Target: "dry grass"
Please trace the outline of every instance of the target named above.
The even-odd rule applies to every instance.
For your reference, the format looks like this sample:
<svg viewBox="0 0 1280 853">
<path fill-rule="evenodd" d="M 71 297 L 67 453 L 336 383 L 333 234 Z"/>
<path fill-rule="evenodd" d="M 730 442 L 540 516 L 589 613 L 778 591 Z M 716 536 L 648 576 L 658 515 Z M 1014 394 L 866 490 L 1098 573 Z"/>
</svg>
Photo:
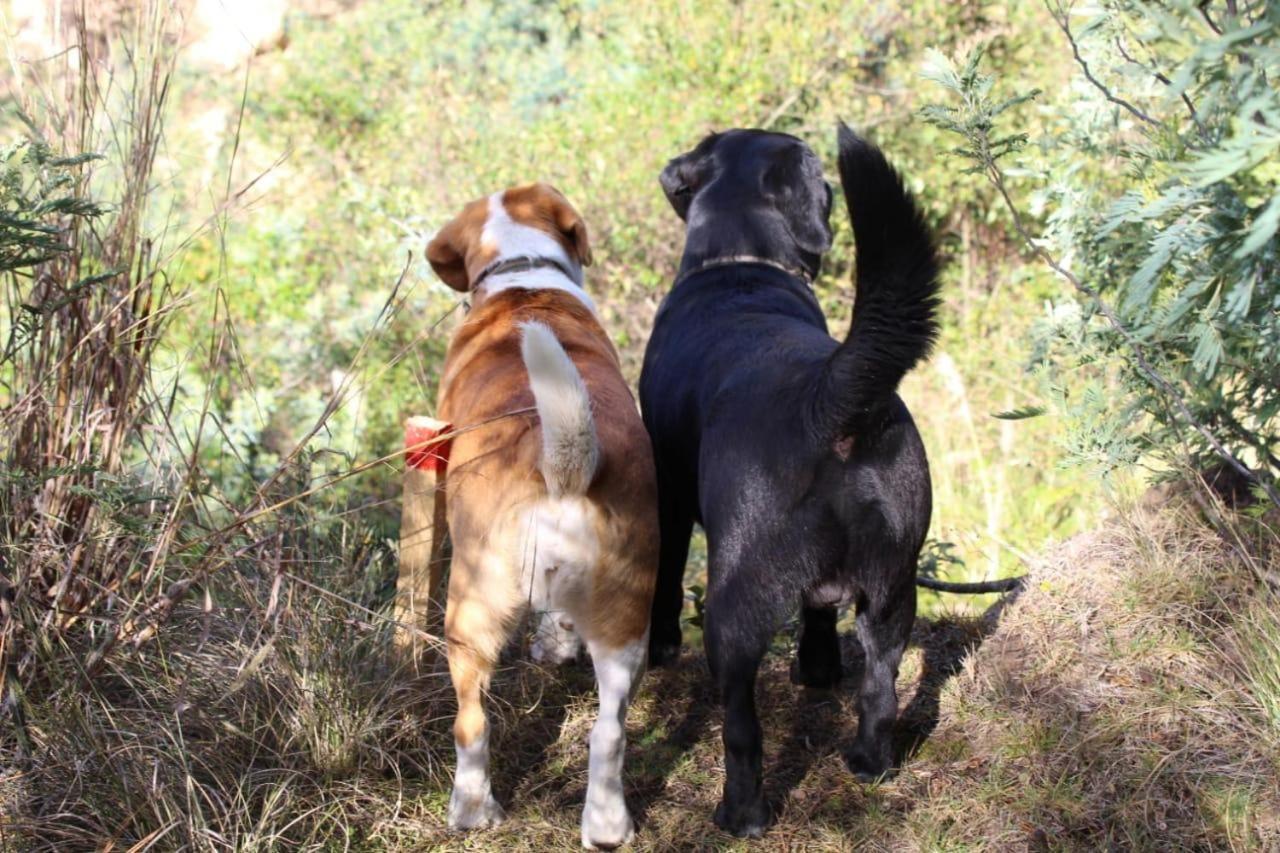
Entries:
<svg viewBox="0 0 1280 853">
<path fill-rule="evenodd" d="M 781 636 L 760 680 L 769 794 L 781 816 L 764 841 L 750 845 L 724 836 L 709 821 L 722 784 L 718 714 L 701 654 L 688 653 L 679 668 L 647 674 L 629 722 L 627 797 L 641 824 L 636 850 L 738 849 L 1269 849 L 1280 841 L 1280 755 L 1274 641 L 1280 629 L 1275 602 L 1213 533 L 1174 515 L 1137 515 L 1067 544 L 1040 563 L 1021 599 L 982 619 L 921 620 L 901 674 L 903 768 L 895 780 L 874 787 L 854 783 L 839 755 L 857 720 L 849 684 L 859 665 L 856 641 L 846 636 L 847 686 L 833 693 L 804 693 L 788 681 L 792 636 Z M 451 766 L 452 695 L 443 669 L 410 672 L 391 663 L 388 631 L 351 606 L 298 589 L 272 622 L 262 619 L 271 588 L 264 582 L 237 606 L 181 607 L 148 647 L 117 657 L 90 683 L 78 675 L 71 655 L 43 680 L 56 689 L 23 699 L 25 747 L 6 736 L 3 747 L 25 757 L 5 778 L 6 837 L 19 849 L 174 849 L 537 850 L 574 848 L 586 777 L 586 741 L 594 713 L 594 683 L 586 663 L 546 672 L 515 654 L 494 682 L 495 789 L 511 813 L 507 825 L 474 835 L 453 835 L 443 825 Z"/>
<path fill-rule="evenodd" d="M 941 723 L 923 757 L 939 764 L 932 773 L 906 775 L 918 781 L 909 791 L 921 801 L 908 822 L 923 846 L 1012 845 L 1062 849 L 1273 849 L 1280 841 L 1280 729 L 1268 711 L 1276 700 L 1274 637 L 1280 624 L 1280 608 L 1226 542 L 1178 512 L 1138 513 L 1066 544 L 1036 567 L 1026 593 L 943 695 Z"/>
<path fill-rule="evenodd" d="M 495 785 L 501 800 L 512 804 L 512 820 L 499 830 L 472 836 L 453 835 L 443 825 L 452 761 L 452 693 L 442 668 L 413 673 L 392 663 L 388 632 L 352 619 L 348 608 L 300 596 L 273 627 L 261 622 L 262 608 L 181 608 L 144 651 L 111 659 L 92 683 L 80 678 L 69 655 L 62 671 L 43 673 L 42 683 L 58 688 L 23 700 L 22 746 L 7 738 L 3 748 L 24 756 L 5 780 L 6 836 L 19 849 L 99 849 L 106 843 L 143 849 L 550 849 L 575 847 L 586 780 L 586 741 L 595 714 L 594 680 L 586 663 L 551 672 L 517 658 L 499 673 L 490 706 L 496 717 Z M 629 800 L 643 826 L 642 849 L 686 849 L 727 844 L 708 822 L 721 785 L 718 720 L 701 656 L 690 656 L 680 669 L 649 674 L 631 716 L 628 770 Z M 788 681 L 786 658 L 775 656 L 763 681 L 761 705 L 768 713 L 771 763 L 771 794 L 786 810 L 769 844 L 841 844 L 877 837 L 882 796 L 852 783 L 839 758 L 840 730 L 854 723 L 848 696 L 799 696 Z M 933 670 L 911 705 L 908 739 L 924 735 L 935 720 L 938 686 L 981 631 L 977 623 L 941 623 L 921 629 Z"/>
<path fill-rule="evenodd" d="M 446 781 L 448 674 L 414 674 L 395 670 L 384 657 L 387 634 L 351 618 L 346 608 L 309 600 L 297 611 L 289 607 L 275 626 L 264 625 L 257 610 L 182 608 L 146 649 L 127 656 L 115 655 L 91 681 L 75 671 L 74 656 L 64 657 L 61 671 L 41 673 L 42 693 L 24 697 L 23 749 L 6 736 L 4 746 L 22 755 L 7 780 L 6 836 L 20 849 L 100 849 L 111 842 L 125 849 L 321 849 L 345 837 L 365 838 L 399 809 L 399 799 L 413 784 L 438 790 Z"/>
<path fill-rule="evenodd" d="M 17 661 L 13 677 L 29 676 L 33 636 L 52 640 L 84 615 L 157 595 L 165 583 L 159 561 L 137 542 L 156 531 L 143 517 L 155 512 L 157 500 L 145 500 L 131 471 L 141 430 L 163 419 L 149 390 L 151 363 L 172 306 L 172 295 L 143 226 L 172 59 L 164 44 L 164 21 L 157 18 L 154 29 L 141 35 L 119 80 L 96 71 L 104 62 L 81 20 L 68 22 L 69 35 L 81 48 L 64 55 L 65 67 L 33 81 L 22 106 L 43 119 L 30 121 L 27 163 L 17 174 L 34 188 L 64 182 L 55 194 L 74 201 L 54 211 L 22 211 L 53 239 L 36 263 L 7 264 L 0 272 L 10 340 L 0 364 L 0 456 L 7 474 L 0 492 L 0 564 L 7 569 L 0 656 Z M 73 155 L 69 164 L 56 156 L 96 153 L 109 133 L 120 174 L 97 168 L 103 162 Z M 108 102 L 132 119 L 126 127 L 109 127 L 103 115 Z M 108 644 L 110 632 L 91 622 L 84 628 Z M 113 205 L 96 205 L 92 198 L 110 193 Z"/>
</svg>

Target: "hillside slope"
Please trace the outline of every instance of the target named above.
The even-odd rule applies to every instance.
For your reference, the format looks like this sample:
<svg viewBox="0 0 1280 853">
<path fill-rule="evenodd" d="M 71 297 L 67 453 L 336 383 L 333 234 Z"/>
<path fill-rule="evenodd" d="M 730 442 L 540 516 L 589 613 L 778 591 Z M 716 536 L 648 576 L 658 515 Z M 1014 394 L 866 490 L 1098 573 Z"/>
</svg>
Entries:
<svg viewBox="0 0 1280 853">
<path fill-rule="evenodd" d="M 1170 515 L 1137 513 L 1057 548 L 1033 570 L 1026 593 L 1000 616 L 1000 624 L 942 692 L 939 726 L 897 786 L 909 809 L 900 837 L 903 846 L 1074 849 L 1275 849 L 1280 843 L 1280 692 L 1280 602 L 1262 590 L 1234 551 L 1207 529 Z"/>
<path fill-rule="evenodd" d="M 1224 542 L 1184 515 L 1137 512 L 1052 550 L 1034 566 L 1023 594 L 979 619 L 921 620 L 900 678 L 902 768 L 895 780 L 869 788 L 853 782 L 839 755 L 857 725 L 852 684 L 860 662 L 855 638 L 845 635 L 848 676 L 840 692 L 808 695 L 789 684 L 790 639 L 770 657 L 761 684 L 769 792 L 781 817 L 762 843 L 748 844 L 720 835 L 708 820 L 722 785 L 719 724 L 701 655 L 687 655 L 680 670 L 650 673 L 631 719 L 628 773 L 631 805 L 643 815 L 637 849 L 853 849 L 917 850 L 1275 849 L 1280 843 L 1280 610 Z M 584 784 L 585 744 L 592 711 L 588 673 L 571 673 L 569 707 L 557 742 L 541 755 L 527 730 L 508 728 L 495 755 L 530 757 L 527 767 L 503 771 L 515 818 L 507 827 L 467 841 L 433 830 L 420 839 L 433 849 L 540 849 L 573 843 Z M 543 698 L 553 722 L 559 696 Z"/>
<path fill-rule="evenodd" d="M 788 682 L 792 637 L 781 636 L 760 680 L 769 794 L 781 816 L 762 842 L 747 844 L 719 834 L 709 820 L 722 784 L 718 723 L 701 654 L 687 652 L 679 667 L 647 675 L 629 721 L 628 800 L 641 825 L 635 850 L 1276 849 L 1280 833 L 1280 610 L 1234 551 L 1211 533 L 1171 514 L 1135 514 L 1064 544 L 1037 563 L 1020 598 L 981 619 L 920 620 L 900 677 L 902 770 L 894 780 L 873 787 L 855 784 L 839 756 L 856 723 L 850 676 L 835 694 L 805 694 Z M 586 774 L 586 741 L 594 713 L 593 678 L 585 663 L 548 673 L 525 661 L 505 667 L 493 685 L 495 787 L 511 818 L 497 830 L 459 837 L 443 827 L 452 757 L 449 727 L 453 703 L 443 668 L 414 674 L 388 665 L 388 635 L 336 600 L 331 608 L 285 609 L 275 629 L 256 618 L 212 621 L 196 608 L 178 615 L 153 646 L 107 669 L 87 694 L 68 688 L 23 698 L 22 741 L 4 743 L 22 758 L 0 777 L 3 841 L 14 849 L 93 849 L 111 838 L 120 848 L 165 849 L 545 850 L 575 848 Z M 859 667 L 855 639 L 845 637 L 849 676 Z"/>
</svg>

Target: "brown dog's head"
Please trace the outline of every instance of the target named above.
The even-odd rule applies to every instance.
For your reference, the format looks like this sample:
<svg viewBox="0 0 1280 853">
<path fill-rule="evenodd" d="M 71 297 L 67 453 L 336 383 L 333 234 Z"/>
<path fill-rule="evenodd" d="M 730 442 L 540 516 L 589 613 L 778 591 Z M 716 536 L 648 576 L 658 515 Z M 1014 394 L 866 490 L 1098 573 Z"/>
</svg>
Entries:
<svg viewBox="0 0 1280 853">
<path fill-rule="evenodd" d="M 479 274 L 498 258 L 525 256 L 547 258 L 562 263 L 575 277 L 577 284 L 581 285 L 581 268 L 591 264 L 592 256 L 585 222 L 563 194 L 547 183 L 534 183 L 510 189 L 469 203 L 461 213 L 439 230 L 427 247 L 427 258 L 437 275 L 453 289 L 465 292 L 471 290 Z"/>
</svg>

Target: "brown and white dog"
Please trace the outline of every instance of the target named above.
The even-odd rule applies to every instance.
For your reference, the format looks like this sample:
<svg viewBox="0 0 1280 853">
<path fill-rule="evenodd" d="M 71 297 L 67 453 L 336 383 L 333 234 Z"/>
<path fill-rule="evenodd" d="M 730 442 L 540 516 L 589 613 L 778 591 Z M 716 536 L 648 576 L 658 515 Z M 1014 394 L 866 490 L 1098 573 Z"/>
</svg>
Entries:
<svg viewBox="0 0 1280 853">
<path fill-rule="evenodd" d="M 471 294 L 472 308 L 449 346 L 440 393 L 439 416 L 455 429 L 445 483 L 448 526 L 453 548 L 446 611 L 447 656 L 459 707 L 454 729 L 458 762 L 447 820 L 453 828 L 494 825 L 505 816 L 490 792 L 489 725 L 481 702 L 500 652 L 527 608 L 541 616 L 533 651 L 538 658 L 572 657 L 584 641 L 592 659 L 598 684 L 599 714 L 590 737 L 589 778 L 580 837 L 585 848 L 611 848 L 626 843 L 634 835 L 621 784 L 627 706 L 646 662 L 649 618 L 658 561 L 656 478 L 650 443 L 612 345 L 583 286 L 582 268 L 592 262 L 586 226 L 565 197 L 549 185 L 533 183 L 474 201 L 435 235 L 426 252 L 433 269 L 451 287 Z"/>
</svg>

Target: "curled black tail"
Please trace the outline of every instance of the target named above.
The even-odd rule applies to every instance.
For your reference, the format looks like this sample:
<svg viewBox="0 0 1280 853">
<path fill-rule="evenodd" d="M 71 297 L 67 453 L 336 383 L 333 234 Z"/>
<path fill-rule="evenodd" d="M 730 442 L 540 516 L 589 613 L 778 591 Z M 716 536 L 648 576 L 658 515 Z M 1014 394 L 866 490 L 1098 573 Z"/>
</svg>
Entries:
<svg viewBox="0 0 1280 853">
<path fill-rule="evenodd" d="M 827 359 L 816 402 L 816 426 L 830 437 L 852 434 L 867 423 L 893 394 L 903 376 L 928 354 L 937 335 L 938 279 L 939 265 L 929 228 L 911 195 L 879 149 L 862 139 L 841 122 L 839 129 L 839 170 L 854 231 L 856 250 L 856 293 L 852 325 L 846 341 Z"/>
</svg>

